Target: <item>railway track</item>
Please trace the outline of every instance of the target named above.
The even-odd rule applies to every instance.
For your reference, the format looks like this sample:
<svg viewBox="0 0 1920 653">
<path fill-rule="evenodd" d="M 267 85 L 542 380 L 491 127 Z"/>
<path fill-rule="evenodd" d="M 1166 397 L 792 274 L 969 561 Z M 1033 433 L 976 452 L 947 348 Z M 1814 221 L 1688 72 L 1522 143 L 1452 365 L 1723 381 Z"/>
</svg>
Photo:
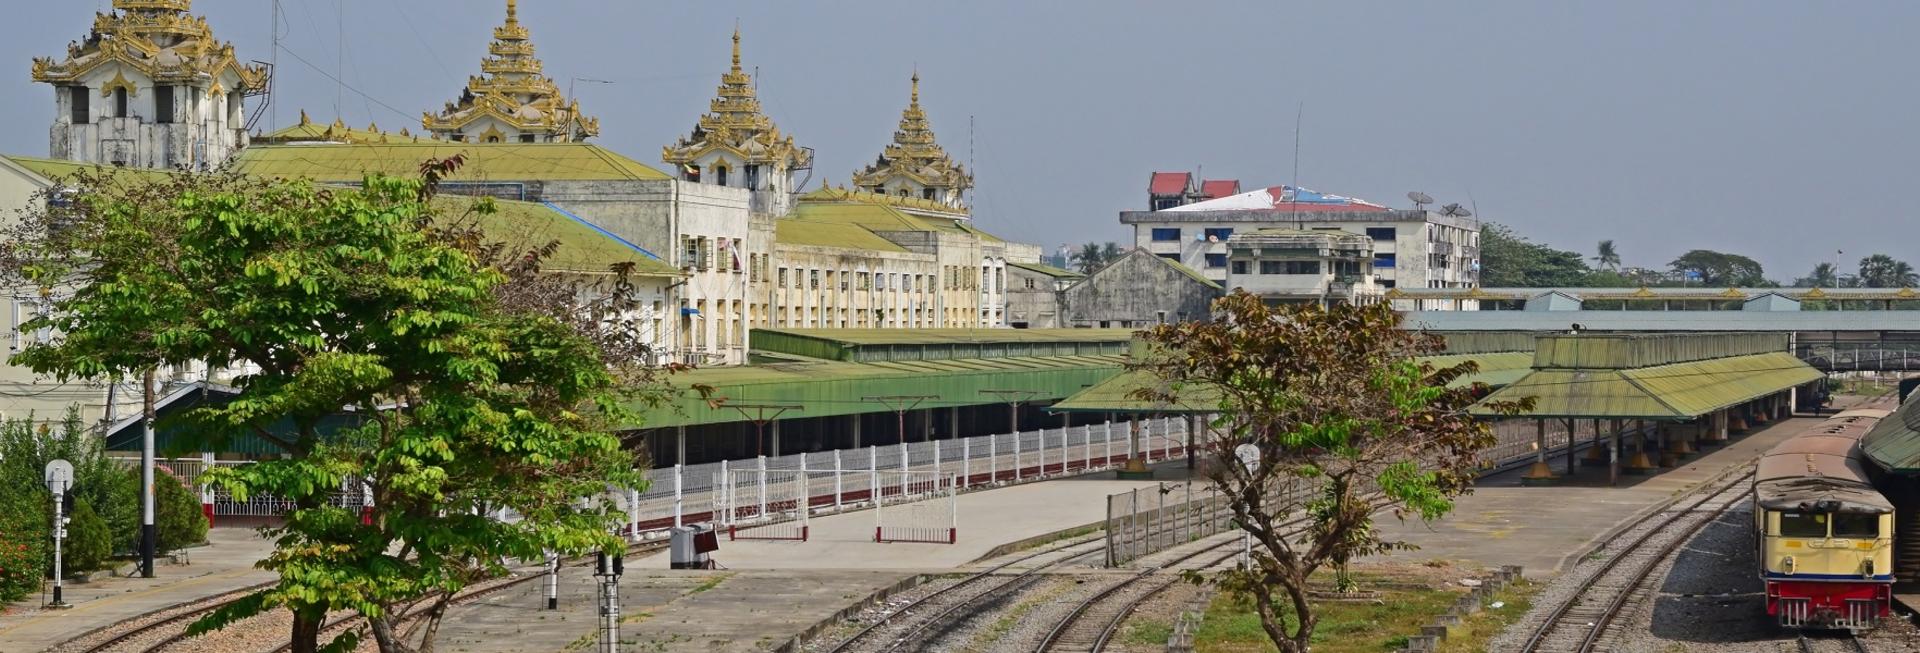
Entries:
<svg viewBox="0 0 1920 653">
<path fill-rule="evenodd" d="M 1063 619 L 1056 623 L 1033 650 L 1037 653 L 1099 653 L 1124 622 L 1140 605 L 1182 580 L 1178 575 L 1169 576 L 1160 572 L 1170 570 L 1187 561 L 1222 548 L 1239 547 L 1240 539 L 1230 539 L 1183 555 L 1163 565 L 1148 568 L 1106 588 L 1081 602 Z M 1210 569 L 1239 555 L 1239 551 L 1233 550 L 1190 569 Z"/>
<path fill-rule="evenodd" d="M 1752 492 L 1744 482 L 1753 475 L 1749 471 L 1700 490 L 1702 497 L 1682 508 L 1672 508 L 1650 515 L 1637 526 L 1637 536 L 1616 551 L 1584 579 L 1568 601 L 1557 606 L 1533 632 L 1523 648 L 1521 653 L 1589 653 L 1598 649 L 1611 634 L 1615 618 L 1637 607 L 1654 571 L 1699 531 L 1735 506 Z M 1615 541 L 1602 551 L 1615 547 Z"/>
<path fill-rule="evenodd" d="M 1824 651 L 1842 651 L 1850 653 L 1871 653 L 1863 640 L 1857 636 L 1847 635 L 1830 639 L 1814 638 L 1801 633 L 1797 638 L 1798 650 L 1802 653 L 1820 653 Z"/>
<path fill-rule="evenodd" d="M 210 612 L 228 606 L 257 591 L 277 584 L 270 582 L 240 588 L 224 594 L 181 602 L 133 619 L 99 627 L 76 636 L 52 650 L 58 651 L 84 653 L 102 653 L 137 648 L 138 640 L 177 628 L 182 636 L 187 626 Z M 122 631 L 95 643 L 75 644 L 106 635 L 117 628 Z M 138 625 L 129 624 L 156 615 L 162 615 L 157 620 Z M 169 633 L 166 638 L 174 637 Z"/>
<path fill-rule="evenodd" d="M 952 585 L 913 601 L 869 625 L 830 649 L 831 653 L 846 653 L 869 650 L 885 653 L 932 650 L 920 645 L 931 644 L 965 617 L 974 613 L 968 609 L 1008 596 L 1039 579 L 1042 572 L 1073 562 L 1104 555 L 1104 537 L 1095 536 L 1017 558 L 966 577 Z M 1013 577 L 994 584 L 990 582 L 1015 565 L 1047 556 L 1058 556 L 1053 559 L 1025 569 Z M 916 619 L 894 632 L 893 628 L 903 617 Z M 983 590 L 963 595 L 955 591 L 983 585 Z"/>
</svg>

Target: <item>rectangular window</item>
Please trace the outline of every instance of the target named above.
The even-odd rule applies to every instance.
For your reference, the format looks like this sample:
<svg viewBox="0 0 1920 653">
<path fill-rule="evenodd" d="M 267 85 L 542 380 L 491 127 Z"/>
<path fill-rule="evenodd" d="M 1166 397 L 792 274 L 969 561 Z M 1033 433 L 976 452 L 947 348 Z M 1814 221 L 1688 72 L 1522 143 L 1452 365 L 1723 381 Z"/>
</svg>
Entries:
<svg viewBox="0 0 1920 653">
<path fill-rule="evenodd" d="M 1396 282 L 1393 280 L 1377 280 L 1376 283 L 1381 289 L 1392 289 L 1396 287 Z"/>
<path fill-rule="evenodd" d="M 69 98 L 71 113 L 70 119 L 73 124 L 87 124 L 91 122 L 90 101 L 90 91 L 86 86 L 70 87 L 70 94 Z"/>
<path fill-rule="evenodd" d="M 1180 228 L 1153 228 L 1151 231 L 1151 237 L 1153 242 L 1176 242 L 1180 240 L 1182 236 Z"/>
<path fill-rule="evenodd" d="M 1837 513 L 1833 515 L 1832 537 L 1850 539 L 1875 539 L 1879 537 L 1879 515 L 1875 514 L 1843 513 Z"/>
<path fill-rule="evenodd" d="M 1396 229 L 1391 227 L 1371 227 L 1365 229 L 1365 235 L 1376 241 L 1392 241 L 1396 239 Z"/>
<path fill-rule="evenodd" d="M 1827 536 L 1827 515 L 1818 513 L 1781 512 L 1779 516 L 1779 525 L 1780 535 L 1784 537 L 1799 537 L 1803 538 Z"/>
<path fill-rule="evenodd" d="M 1227 254 L 1222 253 L 1218 254 L 1210 253 L 1205 255 L 1206 267 L 1211 268 L 1224 268 L 1227 264 Z"/>
<path fill-rule="evenodd" d="M 1180 254 L 1164 253 L 1157 255 L 1160 257 L 1177 263 L 1180 262 Z"/>
<path fill-rule="evenodd" d="M 155 122 L 159 124 L 170 124 L 175 122 L 175 86 L 157 86 L 153 89 L 155 98 Z"/>
<path fill-rule="evenodd" d="M 1249 261 L 1243 260 L 1236 260 L 1231 262 L 1231 274 L 1244 275 L 1249 273 Z"/>
<path fill-rule="evenodd" d="M 518 140 L 523 143 L 537 143 L 537 134 L 521 134 Z"/>
<path fill-rule="evenodd" d="M 1321 273 L 1321 265 L 1319 261 L 1286 261 L 1286 274 L 1299 274 L 1308 275 Z"/>
<path fill-rule="evenodd" d="M 761 166 L 756 164 L 750 164 L 745 167 L 745 187 L 751 189 L 757 189 L 759 185 Z"/>
<path fill-rule="evenodd" d="M 1396 255 L 1393 253 L 1375 253 L 1373 265 L 1377 268 L 1390 268 L 1395 266 L 1396 262 Z"/>
<path fill-rule="evenodd" d="M 813 290 L 818 290 L 820 287 L 820 270 L 809 270 L 809 288 Z"/>
<path fill-rule="evenodd" d="M 1209 241 L 1224 242 L 1231 237 L 1234 231 L 1232 228 L 1208 228 L 1203 231 L 1205 236 Z"/>
<path fill-rule="evenodd" d="M 1282 261 L 1263 260 L 1259 262 L 1260 274 L 1266 275 L 1277 274 L 1282 274 L 1284 266 Z"/>
</svg>

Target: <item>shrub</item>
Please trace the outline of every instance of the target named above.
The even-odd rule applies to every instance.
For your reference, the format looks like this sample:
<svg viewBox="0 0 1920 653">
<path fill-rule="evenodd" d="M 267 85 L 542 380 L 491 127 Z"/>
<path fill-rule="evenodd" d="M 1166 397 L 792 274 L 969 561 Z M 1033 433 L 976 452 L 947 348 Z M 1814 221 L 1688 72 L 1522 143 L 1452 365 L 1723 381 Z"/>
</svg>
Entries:
<svg viewBox="0 0 1920 653">
<path fill-rule="evenodd" d="M 107 559 L 111 552 L 110 533 L 107 523 L 92 507 L 89 501 L 76 499 L 63 546 L 63 571 L 67 573 L 83 572 L 98 569 Z"/>
<path fill-rule="evenodd" d="M 47 573 L 46 565 L 50 559 L 50 542 L 44 537 L 51 520 L 51 505 L 31 500 L 43 495 L 31 492 L 10 492 L 0 492 L 0 603 L 7 603 L 21 599 L 39 590 Z"/>
<path fill-rule="evenodd" d="M 178 478 L 163 468 L 157 468 L 155 475 L 155 520 L 158 537 L 157 551 L 167 552 L 205 541 L 208 527 L 197 490 L 189 487 Z"/>
</svg>

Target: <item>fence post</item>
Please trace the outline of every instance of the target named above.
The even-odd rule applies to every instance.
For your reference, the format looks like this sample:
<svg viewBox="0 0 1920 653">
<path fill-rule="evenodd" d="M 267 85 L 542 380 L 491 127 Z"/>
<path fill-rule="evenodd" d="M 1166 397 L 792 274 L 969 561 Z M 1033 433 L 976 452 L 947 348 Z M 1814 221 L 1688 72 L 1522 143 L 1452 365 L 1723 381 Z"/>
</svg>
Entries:
<svg viewBox="0 0 1920 653">
<path fill-rule="evenodd" d="M 1021 480 L 1022 474 L 1021 440 L 1021 434 L 1016 431 L 1013 435 L 1014 477 L 1014 481 L 1017 482 Z"/>
<path fill-rule="evenodd" d="M 630 541 L 635 542 L 640 541 L 640 533 L 638 529 L 640 520 L 639 491 L 632 489 L 628 489 L 628 530 Z"/>
<path fill-rule="evenodd" d="M 676 463 L 673 469 L 673 524 L 675 528 L 683 527 L 683 484 L 684 464 Z"/>
<path fill-rule="evenodd" d="M 970 446 L 971 438 L 961 438 L 962 448 L 962 485 L 955 488 L 956 493 L 961 487 L 970 486 L 971 480 L 970 468 L 971 464 Z"/>
<path fill-rule="evenodd" d="M 215 505 L 213 488 L 211 484 L 201 484 L 200 489 L 203 514 L 210 528 L 214 525 L 214 511 Z M 215 456 L 213 452 L 202 452 L 201 456 L 202 462 L 202 472 L 213 469 Z"/>
<path fill-rule="evenodd" d="M 873 507 L 877 508 L 879 504 L 879 480 L 877 464 L 877 446 L 869 446 L 870 469 L 869 478 L 869 497 L 870 503 Z"/>
<path fill-rule="evenodd" d="M 1082 427 L 1084 456 L 1083 471 L 1091 471 L 1093 457 L 1091 443 L 1091 426 L 1083 425 Z"/>
<path fill-rule="evenodd" d="M 767 517 L 767 487 L 768 483 L 767 464 L 767 457 L 763 455 L 757 457 L 758 467 L 757 491 L 758 497 L 758 511 L 755 515 L 763 520 Z"/>
<path fill-rule="evenodd" d="M 900 471 L 911 471 L 910 452 L 907 443 L 903 442 L 898 445 L 900 450 Z"/>
<path fill-rule="evenodd" d="M 1063 477 L 1068 474 L 1069 462 L 1067 446 L 1067 430 L 1065 426 L 1060 429 L 1061 440 L 1060 453 L 1060 460 L 1061 468 L 1060 473 Z"/>
<path fill-rule="evenodd" d="M 1110 568 L 1117 567 L 1115 543 L 1116 526 L 1114 518 L 1114 495 L 1109 495 L 1105 498 L 1106 504 L 1105 537 L 1105 548 L 1106 566 Z"/>
<path fill-rule="evenodd" d="M 1113 429 L 1112 420 L 1108 420 L 1105 424 L 1105 456 L 1102 461 L 1102 467 L 1108 467 L 1112 465 Z"/>
<path fill-rule="evenodd" d="M 941 475 L 942 467 L 941 468 L 942 460 L 940 454 L 940 440 L 932 440 L 933 450 L 933 470 L 936 475 L 936 479 Z"/>
<path fill-rule="evenodd" d="M 835 449 L 833 453 L 834 473 L 834 508 L 837 513 L 843 509 L 842 500 L 843 489 L 842 476 L 843 471 L 841 450 Z"/>
<path fill-rule="evenodd" d="M 732 505 L 730 469 L 729 461 L 722 459 L 714 487 L 710 488 L 710 499 L 716 508 L 724 507 L 725 512 L 723 524 L 733 524 L 734 510 Z M 720 516 L 715 514 L 716 519 Z"/>
<path fill-rule="evenodd" d="M 988 486 L 997 483 L 997 440 L 998 436 L 994 434 L 987 435 L 989 446 L 989 464 L 990 468 Z"/>
</svg>

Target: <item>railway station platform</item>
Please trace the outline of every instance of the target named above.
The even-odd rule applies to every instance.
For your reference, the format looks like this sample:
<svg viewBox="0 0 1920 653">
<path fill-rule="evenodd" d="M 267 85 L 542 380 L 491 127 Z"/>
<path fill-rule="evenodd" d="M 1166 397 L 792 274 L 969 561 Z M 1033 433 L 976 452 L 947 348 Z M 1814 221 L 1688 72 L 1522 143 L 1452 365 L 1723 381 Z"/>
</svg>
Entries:
<svg viewBox="0 0 1920 653">
<path fill-rule="evenodd" d="M 185 550 L 185 564 L 155 564 L 156 578 L 103 578 L 87 583 L 66 582 L 62 595 L 74 607 L 64 610 L 41 610 L 38 595 L 0 610 L 0 653 L 34 653 L 92 630 L 164 608 L 274 580 L 277 575 L 253 567 L 272 550 L 272 543 L 249 529 L 211 529 L 208 535 L 209 545 Z"/>
<path fill-rule="evenodd" d="M 729 541 L 722 535 L 720 550 L 711 555 L 718 564 L 728 569 L 839 569 L 949 571 L 978 559 L 999 546 L 1079 526 L 1104 522 L 1107 495 L 1143 488 L 1180 485 L 1189 479 L 1184 463 L 1176 461 L 1156 465 L 1153 480 L 1122 481 L 1103 474 L 1058 479 L 961 494 L 957 497 L 958 535 L 956 544 L 874 543 L 874 515 L 871 509 L 811 518 L 809 541 Z M 664 552 L 628 564 L 628 568 L 666 569 L 669 565 L 668 555 Z"/>
<path fill-rule="evenodd" d="M 1557 575 L 1609 537 L 1657 507 L 1662 502 L 1734 468 L 1744 466 L 1769 449 L 1819 421 L 1813 417 L 1780 420 L 1697 454 L 1671 469 L 1663 469 L 1650 475 L 1622 477 L 1618 485 L 1610 485 L 1605 466 L 1589 466 L 1551 486 L 1524 486 L 1518 470 L 1481 479 L 1473 494 L 1460 498 L 1453 513 L 1430 525 L 1418 521 L 1398 522 L 1389 516 L 1378 524 L 1383 537 L 1415 543 L 1420 549 L 1387 554 L 1389 558 L 1412 561 L 1435 559 L 1458 561 L 1491 568 L 1506 565 L 1522 565 L 1530 578 Z"/>
</svg>

